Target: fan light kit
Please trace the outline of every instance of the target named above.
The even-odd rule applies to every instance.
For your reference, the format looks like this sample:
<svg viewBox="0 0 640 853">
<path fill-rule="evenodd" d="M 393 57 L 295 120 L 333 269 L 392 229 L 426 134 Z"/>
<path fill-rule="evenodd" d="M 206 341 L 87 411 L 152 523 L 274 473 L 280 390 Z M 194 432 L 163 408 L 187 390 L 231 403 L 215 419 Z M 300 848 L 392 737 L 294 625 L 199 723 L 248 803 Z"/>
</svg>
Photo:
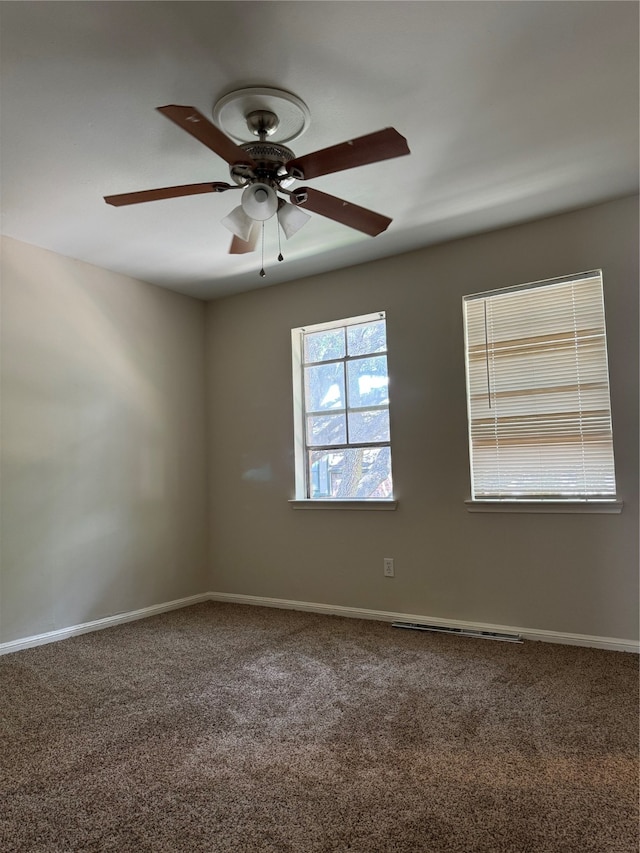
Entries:
<svg viewBox="0 0 640 853">
<path fill-rule="evenodd" d="M 156 108 L 163 114 L 227 162 L 233 184 L 217 181 L 162 188 L 104 197 L 108 204 L 120 206 L 203 193 L 242 189 L 240 204 L 222 219 L 222 224 L 234 234 L 229 253 L 239 254 L 254 251 L 262 227 L 264 256 L 264 222 L 275 216 L 287 239 L 293 236 L 310 218 L 306 211 L 316 213 L 372 236 L 382 233 L 392 223 L 390 218 L 306 186 L 288 189 L 293 183 L 411 153 L 405 140 L 394 128 L 388 128 L 299 157 L 282 143 L 298 137 L 309 127 L 309 109 L 296 95 L 276 89 L 250 88 L 229 93 L 216 103 L 213 110 L 214 124 L 192 106 L 170 105 Z M 263 259 L 260 275 L 265 276 Z M 239 146 L 230 137 L 242 141 Z M 281 251 L 277 260 L 284 260 Z"/>
</svg>

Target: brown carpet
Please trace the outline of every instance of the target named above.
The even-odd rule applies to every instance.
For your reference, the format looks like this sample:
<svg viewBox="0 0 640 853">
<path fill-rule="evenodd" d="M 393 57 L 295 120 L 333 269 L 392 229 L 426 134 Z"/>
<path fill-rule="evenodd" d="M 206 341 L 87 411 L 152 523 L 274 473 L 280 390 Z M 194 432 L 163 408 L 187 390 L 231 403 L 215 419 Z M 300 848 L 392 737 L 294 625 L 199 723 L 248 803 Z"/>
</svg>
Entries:
<svg viewBox="0 0 640 853">
<path fill-rule="evenodd" d="M 0 847 L 4 853 L 74 853 L 78 851 L 117 851 L 121 853 L 418 853 L 635 853 L 638 849 L 638 663 L 635 655 L 537 643 L 514 645 L 394 629 L 388 624 L 212 602 L 0 658 Z"/>
</svg>

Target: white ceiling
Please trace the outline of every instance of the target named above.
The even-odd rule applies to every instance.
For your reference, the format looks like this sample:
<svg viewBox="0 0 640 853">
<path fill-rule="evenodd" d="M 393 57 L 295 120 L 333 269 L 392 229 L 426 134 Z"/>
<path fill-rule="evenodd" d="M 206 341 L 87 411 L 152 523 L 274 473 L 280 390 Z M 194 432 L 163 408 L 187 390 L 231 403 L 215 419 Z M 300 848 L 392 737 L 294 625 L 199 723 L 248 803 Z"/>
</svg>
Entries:
<svg viewBox="0 0 640 853">
<path fill-rule="evenodd" d="M 1 2 L 1 76 L 2 232 L 17 239 L 195 296 L 212 298 L 369 260 L 635 192 L 638 187 L 638 3 L 630 2 L 234 2 Z M 312 186 L 394 218 L 388 231 L 374 239 L 317 215 L 282 248 L 286 260 L 279 265 L 275 220 L 266 223 L 265 280 L 259 278 L 260 254 L 228 256 L 230 234 L 219 222 L 237 202 L 236 194 L 208 194 L 118 208 L 105 205 L 103 195 L 181 184 L 228 179 L 228 168 L 222 160 L 154 109 L 168 103 L 193 105 L 209 117 L 216 99 L 234 89 L 251 85 L 284 88 L 303 98 L 311 110 L 310 130 L 290 145 L 298 156 L 391 125 L 408 139 L 412 155 L 315 179 Z"/>
</svg>

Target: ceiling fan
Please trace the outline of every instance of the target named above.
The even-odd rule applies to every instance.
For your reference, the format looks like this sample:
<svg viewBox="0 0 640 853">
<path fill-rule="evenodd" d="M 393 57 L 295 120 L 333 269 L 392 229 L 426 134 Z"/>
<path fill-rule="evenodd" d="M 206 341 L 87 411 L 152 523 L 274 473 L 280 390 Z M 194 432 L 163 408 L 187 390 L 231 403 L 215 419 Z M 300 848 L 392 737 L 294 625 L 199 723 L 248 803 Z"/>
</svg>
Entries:
<svg viewBox="0 0 640 853">
<path fill-rule="evenodd" d="M 305 104 L 295 96 L 282 90 L 253 88 L 231 93 L 214 105 L 214 118 L 229 129 L 229 136 L 192 106 L 168 105 L 156 109 L 227 162 L 233 184 L 217 181 L 168 187 L 103 197 L 108 204 L 118 206 L 198 194 L 242 189 L 241 203 L 221 221 L 234 235 L 229 251 L 232 255 L 250 252 L 256 248 L 260 225 L 275 215 L 287 239 L 297 232 L 309 219 L 308 210 L 372 236 L 382 233 L 392 223 L 390 218 L 307 186 L 288 189 L 294 183 L 411 153 L 405 140 L 394 128 L 388 128 L 298 157 L 287 146 L 268 138 L 278 134 L 284 142 L 298 136 L 308 127 L 309 113 Z M 237 145 L 230 137 L 246 138 L 247 134 L 258 139 Z M 276 107 L 283 118 L 283 122 L 275 111 Z"/>
</svg>

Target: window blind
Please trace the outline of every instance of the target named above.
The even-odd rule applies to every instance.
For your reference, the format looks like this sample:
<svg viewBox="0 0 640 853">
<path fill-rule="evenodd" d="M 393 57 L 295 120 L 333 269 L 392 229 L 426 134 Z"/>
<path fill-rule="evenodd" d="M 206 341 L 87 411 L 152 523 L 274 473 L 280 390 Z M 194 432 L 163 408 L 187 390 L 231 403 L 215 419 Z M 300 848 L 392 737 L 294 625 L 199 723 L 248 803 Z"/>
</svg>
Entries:
<svg viewBox="0 0 640 853">
<path fill-rule="evenodd" d="M 602 279 L 600 270 L 576 276 L 464 297 L 467 393 L 472 491 L 472 499 L 515 500 L 614 499 L 616 494 Z"/>
</svg>

